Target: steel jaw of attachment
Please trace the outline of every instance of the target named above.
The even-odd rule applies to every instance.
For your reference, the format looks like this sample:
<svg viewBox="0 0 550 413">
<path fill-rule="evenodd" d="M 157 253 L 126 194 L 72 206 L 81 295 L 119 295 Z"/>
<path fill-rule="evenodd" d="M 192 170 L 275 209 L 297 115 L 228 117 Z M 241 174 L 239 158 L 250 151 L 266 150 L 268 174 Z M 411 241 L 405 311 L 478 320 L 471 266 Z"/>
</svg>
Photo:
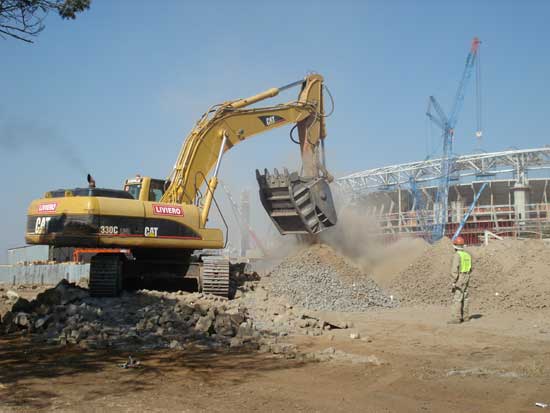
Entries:
<svg viewBox="0 0 550 413">
<path fill-rule="evenodd" d="M 256 169 L 256 177 L 259 184 L 259 193 L 261 202 L 269 216 L 281 234 L 317 234 L 337 223 L 337 217 L 331 191 L 328 183 L 324 177 L 302 177 L 296 172 L 289 173 L 285 168 L 282 174 L 276 168 L 272 174 L 265 169 L 263 175 Z"/>
</svg>

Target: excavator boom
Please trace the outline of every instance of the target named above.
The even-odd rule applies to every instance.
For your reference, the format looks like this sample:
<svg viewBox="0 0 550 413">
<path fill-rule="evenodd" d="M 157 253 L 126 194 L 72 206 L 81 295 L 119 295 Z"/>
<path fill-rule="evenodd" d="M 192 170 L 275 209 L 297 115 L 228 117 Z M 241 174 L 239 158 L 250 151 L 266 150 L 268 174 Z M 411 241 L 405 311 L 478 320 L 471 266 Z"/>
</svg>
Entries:
<svg viewBox="0 0 550 413">
<path fill-rule="evenodd" d="M 199 120 L 185 141 L 172 172 L 168 178 L 169 185 L 161 201 L 168 203 L 199 203 L 200 187 L 207 182 L 202 214 L 202 223 L 206 224 L 210 205 L 217 182 L 217 170 L 208 183 L 206 178 L 214 166 L 219 164 L 222 154 L 254 135 L 289 124 L 297 124 L 302 163 L 302 174 L 267 174 L 257 173 L 261 201 L 268 214 L 282 234 L 293 233 L 316 233 L 336 223 L 336 215 L 327 181 L 333 180 L 320 160 L 320 146 L 326 135 L 323 100 L 323 78 L 319 75 L 311 75 L 302 80 L 277 88 L 272 88 L 253 96 L 223 103 L 212 108 Z M 249 108 L 253 104 L 278 95 L 282 90 L 301 85 L 301 90 L 297 100 L 279 105 L 257 108 Z"/>
</svg>

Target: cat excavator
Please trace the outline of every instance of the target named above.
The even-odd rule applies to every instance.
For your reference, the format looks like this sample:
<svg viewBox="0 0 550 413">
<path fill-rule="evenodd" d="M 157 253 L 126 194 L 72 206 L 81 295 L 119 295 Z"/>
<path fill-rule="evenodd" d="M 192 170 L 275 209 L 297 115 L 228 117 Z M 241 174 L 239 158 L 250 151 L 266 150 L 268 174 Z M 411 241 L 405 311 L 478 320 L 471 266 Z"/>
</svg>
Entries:
<svg viewBox="0 0 550 413">
<path fill-rule="evenodd" d="M 312 236 L 336 224 L 337 218 L 329 184 L 332 179 L 325 166 L 324 141 L 326 136 L 324 104 L 324 81 L 322 75 L 312 74 L 301 80 L 278 88 L 272 88 L 253 96 L 226 102 L 213 106 L 201 117 L 183 143 L 173 169 L 165 180 L 141 176 L 125 180 L 123 190 L 99 188 L 88 174 L 88 187 L 48 191 L 43 198 L 32 201 L 28 209 L 26 240 L 28 244 L 44 244 L 61 247 L 130 249 L 131 254 L 98 253 L 91 259 L 89 287 L 93 296 L 116 296 L 122 291 L 124 279 L 166 273 L 184 275 L 188 272 L 192 253 L 197 250 L 223 249 L 225 244 L 223 231 L 207 225 L 224 153 L 251 137 L 285 125 L 295 124 L 289 134 L 300 147 L 302 163 L 301 172 L 256 171 L 261 203 L 280 233 Z M 221 256 L 204 256 L 202 261 L 198 279 L 199 288 L 205 293 L 228 296 L 230 288 L 229 260 Z M 263 107 L 250 107 L 257 103 L 276 96 L 281 92 L 292 87 L 301 88 L 296 101 Z M 298 141 L 291 135 L 297 129 Z"/>
</svg>

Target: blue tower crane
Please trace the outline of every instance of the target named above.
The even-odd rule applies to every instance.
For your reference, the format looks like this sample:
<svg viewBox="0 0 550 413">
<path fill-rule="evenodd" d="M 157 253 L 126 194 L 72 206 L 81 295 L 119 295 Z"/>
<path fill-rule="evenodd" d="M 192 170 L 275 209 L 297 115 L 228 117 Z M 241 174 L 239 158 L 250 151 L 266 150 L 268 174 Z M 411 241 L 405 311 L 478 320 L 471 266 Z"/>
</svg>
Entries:
<svg viewBox="0 0 550 413">
<path fill-rule="evenodd" d="M 409 176 L 409 187 L 414 201 L 413 205 L 416 212 L 417 224 L 423 234 L 427 234 L 429 229 L 426 221 L 425 210 L 426 205 L 421 189 L 417 185 L 416 178 L 413 176 Z"/>
<path fill-rule="evenodd" d="M 432 121 L 442 130 L 443 145 L 443 152 L 441 160 L 441 174 L 434 204 L 434 224 L 432 230 L 432 242 L 439 240 L 444 236 L 446 224 L 448 219 L 448 204 L 449 184 L 453 168 L 452 149 L 454 131 L 463 103 L 467 85 L 472 73 L 477 57 L 480 40 L 474 36 L 470 51 L 467 57 L 465 66 L 449 117 L 447 117 L 441 106 L 434 96 L 430 96 L 426 115 Z"/>
</svg>

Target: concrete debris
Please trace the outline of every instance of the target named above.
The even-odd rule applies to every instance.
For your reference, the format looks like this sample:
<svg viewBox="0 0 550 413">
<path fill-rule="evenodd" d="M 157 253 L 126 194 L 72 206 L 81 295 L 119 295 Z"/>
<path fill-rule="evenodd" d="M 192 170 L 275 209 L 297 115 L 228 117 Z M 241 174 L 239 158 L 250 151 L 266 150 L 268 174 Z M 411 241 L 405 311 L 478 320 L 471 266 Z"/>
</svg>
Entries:
<svg viewBox="0 0 550 413">
<path fill-rule="evenodd" d="M 353 328 L 353 324 L 345 314 L 334 314 L 329 310 L 358 311 L 384 306 L 391 307 L 398 304 L 397 300 L 392 300 L 370 279 L 327 246 L 317 245 L 303 250 L 295 256 L 286 259 L 267 276 L 260 279 L 256 274 L 248 278 L 243 275 L 237 290 L 239 299 L 223 300 L 216 297 L 199 293 L 175 292 L 171 293 L 146 290 L 127 292 L 116 298 L 91 298 L 87 289 L 63 280 L 54 287 L 41 292 L 31 301 L 18 296 L 1 321 L 0 332 L 8 334 L 18 331 L 24 334 L 32 334 L 33 339 L 57 345 L 76 345 L 85 350 L 109 348 L 145 349 L 166 348 L 180 351 L 190 345 L 210 349 L 228 348 L 234 351 L 256 349 L 283 357 L 297 358 L 296 348 L 284 342 L 289 335 L 299 334 L 313 336 L 328 334 L 333 330 Z M 351 338 L 360 339 L 359 333 L 351 332 Z"/>
<path fill-rule="evenodd" d="M 59 345 L 77 345 L 85 351 L 112 347 L 140 349 L 168 348 L 175 350 L 183 350 L 189 345 L 203 346 L 208 349 L 219 348 L 254 350 L 258 349 L 283 357 L 296 358 L 296 348 L 281 341 L 291 334 L 319 336 L 332 330 L 349 328 L 354 325 L 342 316 L 300 308 L 288 302 L 286 298 L 272 295 L 266 284 L 256 278 L 238 287 L 242 298 L 228 301 L 202 294 L 181 292 L 171 293 L 144 290 L 135 292 L 126 292 L 119 298 L 95 298 L 89 296 L 88 291 L 76 285 L 63 282 L 37 295 L 36 299 L 15 305 L 3 316 L 0 331 L 8 334 L 18 331 L 32 335 L 37 340 Z M 15 311 L 23 308 L 27 311 Z"/>
<path fill-rule="evenodd" d="M 202 333 L 207 333 L 212 332 L 212 325 L 214 320 L 214 316 L 210 315 L 204 315 L 206 316 L 201 316 L 197 321 L 196 325 L 195 326 L 195 330 Z"/>
<path fill-rule="evenodd" d="M 325 245 L 314 245 L 293 256 L 289 257 L 272 270 L 269 276 L 271 292 L 276 295 L 285 297 L 294 305 L 314 310 L 351 312 L 364 311 L 374 307 L 393 307 L 398 304 L 395 300 L 391 300 L 373 280 L 365 275 L 361 270 L 348 262 L 331 248 Z"/>
<path fill-rule="evenodd" d="M 271 295 L 268 285 L 262 285 L 262 283 L 252 285 L 246 285 L 240 288 L 243 294 L 240 300 L 246 307 L 249 315 L 254 321 L 255 327 L 259 330 L 277 336 L 284 336 L 296 333 L 314 336 L 322 335 L 324 331 L 328 331 L 332 328 L 338 328 L 325 321 L 325 314 L 318 314 L 314 311 L 299 308 L 289 303 L 285 297 Z M 250 327 L 240 324 L 237 334 L 238 336 L 251 334 Z M 334 320 L 333 323 L 340 325 L 344 325 Z"/>
<path fill-rule="evenodd" d="M 19 294 L 12 290 L 8 290 L 5 295 L 6 295 L 8 299 L 14 301 L 18 299 L 19 298 Z"/>
<path fill-rule="evenodd" d="M 11 311 L 16 312 L 30 312 L 34 309 L 33 308 L 31 304 L 27 299 L 20 297 L 16 299 L 16 300 L 12 307 Z"/>
<path fill-rule="evenodd" d="M 483 368 L 471 368 L 467 369 L 457 369 L 449 370 L 446 374 L 447 377 L 454 376 L 463 376 L 461 377 L 470 376 L 474 376 L 481 377 L 492 376 L 511 379 L 516 379 L 524 377 L 523 374 L 511 371 L 506 371 L 494 370 Z"/>
<path fill-rule="evenodd" d="M 387 364 L 385 361 L 374 355 L 369 355 L 365 356 L 337 350 L 333 347 L 329 347 L 321 351 L 311 352 L 301 352 L 295 345 L 286 343 L 273 342 L 264 344 L 260 348 L 260 352 L 268 352 L 280 357 L 283 357 L 289 359 L 295 359 L 312 362 L 329 362 L 334 361 L 355 364 L 367 364 L 377 366 Z"/>
<path fill-rule="evenodd" d="M 172 340 L 169 345 L 170 349 L 181 350 L 185 347 L 180 342 L 176 340 Z"/>
<path fill-rule="evenodd" d="M 318 352 L 308 353 L 301 356 L 306 360 L 316 361 L 320 362 L 333 361 L 346 362 L 354 364 L 369 364 L 379 366 L 387 363 L 386 362 L 374 355 L 364 356 L 337 350 L 333 347 L 330 347 Z"/>
<path fill-rule="evenodd" d="M 18 313 L 17 313 L 15 317 L 13 322 L 18 326 L 21 327 L 28 327 L 30 324 L 30 319 L 29 314 L 28 314 L 22 312 Z"/>
<path fill-rule="evenodd" d="M 2 319 L 1 330 L 5 333 L 11 333 L 18 330 L 34 334 L 37 338 L 50 343 L 63 345 L 77 344 L 84 349 L 93 349 L 111 347 L 163 348 L 181 349 L 186 342 L 217 343 L 226 347 L 230 346 L 231 339 L 239 334 L 243 345 L 258 336 L 245 308 L 236 303 L 212 299 L 191 293 L 183 295 L 145 291 L 134 293 L 125 293 L 120 298 L 90 298 L 88 291 L 62 281 L 56 286 L 40 294 L 28 304 L 31 311 L 21 312 L 9 311 Z M 233 347 L 238 344 L 233 340 Z"/>
<path fill-rule="evenodd" d="M 278 355 L 284 355 L 291 356 L 293 359 L 296 355 L 297 349 L 294 344 L 284 343 L 279 343 L 276 342 L 272 343 L 264 343 L 260 348 L 260 352 L 269 352 Z"/>
<path fill-rule="evenodd" d="M 323 316 L 324 327 L 328 327 L 328 329 L 342 329 L 353 328 L 353 324 L 350 320 L 342 319 L 340 316 L 331 314 L 327 314 Z"/>
<path fill-rule="evenodd" d="M 119 364 L 119 367 L 126 369 L 131 368 L 137 368 L 141 367 L 141 365 L 140 361 L 136 360 L 133 359 L 130 355 L 128 359 L 125 363 Z"/>
<path fill-rule="evenodd" d="M 46 327 L 46 325 L 52 316 L 48 315 L 47 316 L 39 318 L 35 321 L 34 328 L 38 330 L 44 327 Z"/>
<path fill-rule="evenodd" d="M 88 291 L 73 284 L 70 284 L 67 280 L 63 279 L 57 284 L 55 288 L 46 290 L 38 295 L 36 301 L 45 305 L 64 305 L 74 301 L 88 297 Z"/>
</svg>

